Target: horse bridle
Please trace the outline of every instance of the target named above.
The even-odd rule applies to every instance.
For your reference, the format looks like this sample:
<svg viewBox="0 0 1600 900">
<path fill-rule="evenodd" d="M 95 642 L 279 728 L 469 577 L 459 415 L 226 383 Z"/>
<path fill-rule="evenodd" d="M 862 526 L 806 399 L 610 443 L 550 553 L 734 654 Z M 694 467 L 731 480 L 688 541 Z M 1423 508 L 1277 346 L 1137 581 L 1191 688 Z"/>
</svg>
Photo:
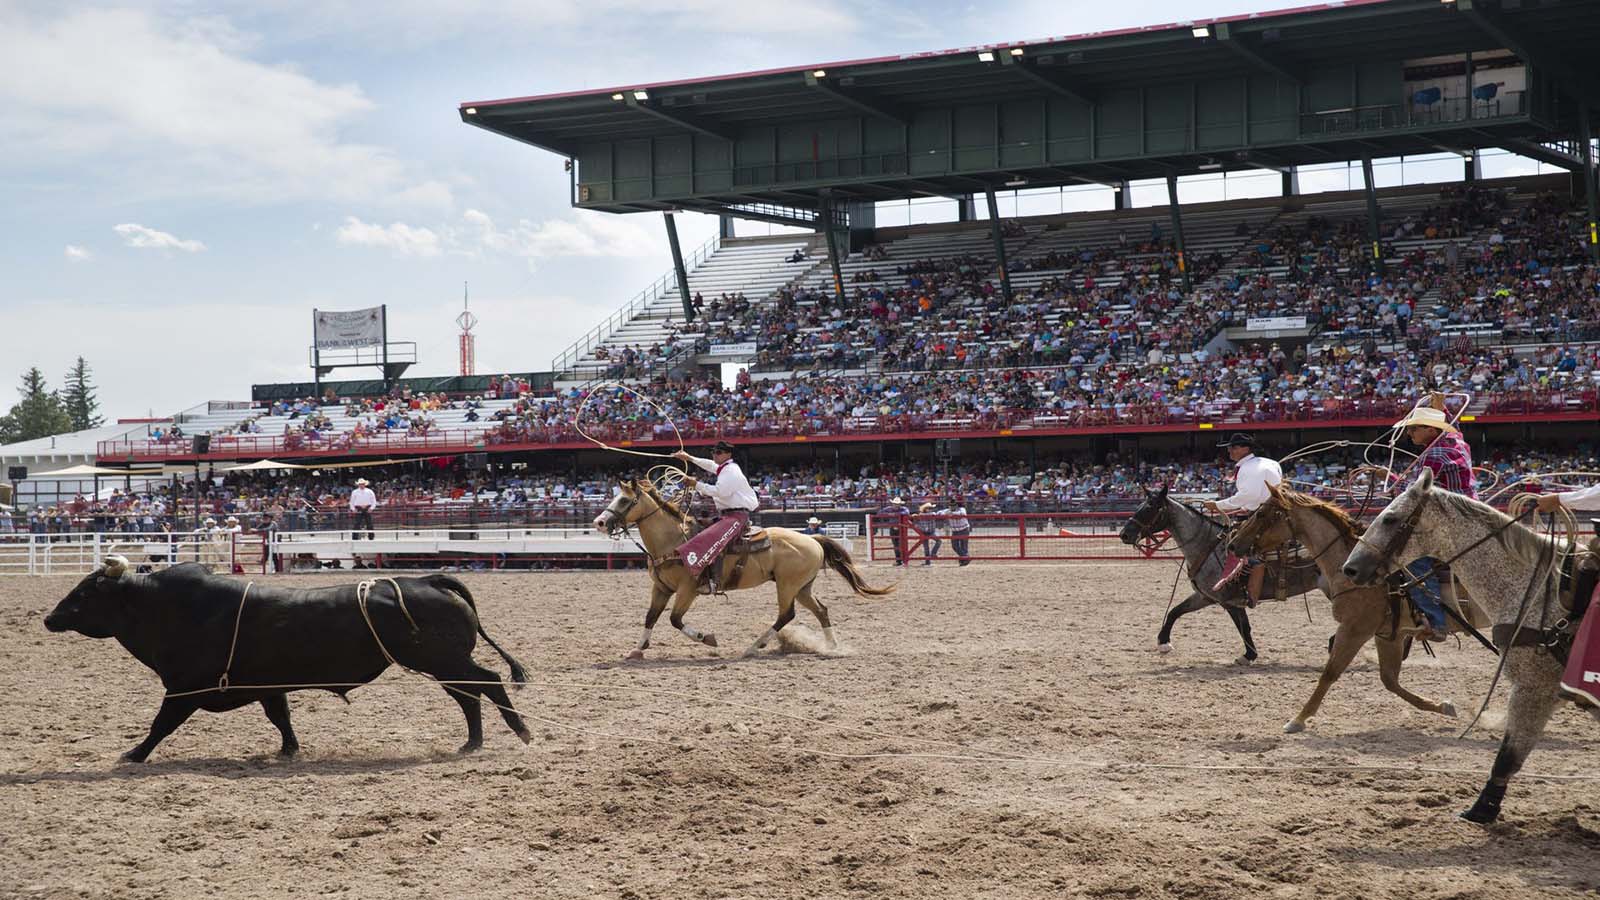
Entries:
<svg viewBox="0 0 1600 900">
<path fill-rule="evenodd" d="M 1425 492 L 1417 505 L 1391 538 L 1387 547 L 1382 547 L 1367 539 L 1364 534 L 1357 535 L 1357 543 L 1367 547 L 1380 555 L 1380 566 L 1389 570 L 1400 568 L 1398 561 L 1399 554 L 1404 551 L 1420 522 L 1421 517 L 1431 497 Z"/>
<path fill-rule="evenodd" d="M 1226 528 L 1205 513 L 1180 500 L 1174 500 L 1163 495 L 1161 504 L 1156 507 L 1145 506 L 1153 513 L 1147 521 L 1138 511 L 1129 520 L 1140 528 L 1139 536 L 1153 538 L 1161 516 L 1169 515 L 1167 502 L 1176 503 L 1194 513 L 1204 521 L 1219 529 L 1210 547 L 1207 551 L 1207 555 L 1213 554 L 1227 532 Z M 1169 521 L 1167 530 L 1175 542 L 1174 546 L 1181 555 L 1192 543 L 1179 540 Z"/>
</svg>

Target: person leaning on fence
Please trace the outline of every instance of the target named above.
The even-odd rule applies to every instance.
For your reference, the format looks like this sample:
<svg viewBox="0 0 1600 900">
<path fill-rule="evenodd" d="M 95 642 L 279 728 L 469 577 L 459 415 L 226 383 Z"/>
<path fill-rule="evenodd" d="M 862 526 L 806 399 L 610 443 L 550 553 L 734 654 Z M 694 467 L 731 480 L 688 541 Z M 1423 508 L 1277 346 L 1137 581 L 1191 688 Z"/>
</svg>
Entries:
<svg viewBox="0 0 1600 900">
<path fill-rule="evenodd" d="M 953 499 L 941 512 L 945 519 L 950 534 L 952 548 L 960 561 L 958 565 L 964 567 L 971 563 L 969 546 L 972 530 L 966 507 L 959 499 Z"/>
<path fill-rule="evenodd" d="M 811 535 L 819 535 L 824 534 L 823 524 L 820 518 L 814 516 L 807 518 L 805 526 L 800 533 Z"/>
<path fill-rule="evenodd" d="M 938 558 L 943 542 L 940 536 L 944 530 L 945 520 L 941 511 L 937 510 L 937 504 L 932 501 L 928 501 L 921 504 L 918 509 L 918 527 L 923 535 L 924 566 L 931 566 L 934 559 Z"/>
<path fill-rule="evenodd" d="M 360 532 L 365 529 L 368 540 L 375 540 L 372 511 L 378 504 L 375 493 L 371 490 L 369 480 L 358 477 L 349 499 L 349 507 L 355 518 L 352 540 L 360 540 Z"/>
<path fill-rule="evenodd" d="M 904 542 L 905 524 L 910 511 L 902 497 L 893 496 L 887 505 L 878 511 L 877 517 L 882 522 L 891 542 L 895 559 L 894 566 L 903 566 L 906 562 L 906 547 Z"/>
<path fill-rule="evenodd" d="M 1226 449 L 1236 468 L 1236 490 L 1231 497 L 1203 503 L 1205 508 L 1210 513 L 1245 514 L 1252 512 L 1269 498 L 1268 486 L 1282 485 L 1283 479 L 1281 468 L 1277 461 L 1256 455 L 1258 446 L 1250 434 L 1236 433 L 1217 447 Z M 1222 577 L 1213 586 L 1213 591 L 1221 591 L 1242 573 L 1248 572 L 1247 593 L 1248 605 L 1253 606 L 1259 602 L 1267 568 L 1257 558 L 1241 559 L 1230 552 L 1227 556 Z"/>
</svg>

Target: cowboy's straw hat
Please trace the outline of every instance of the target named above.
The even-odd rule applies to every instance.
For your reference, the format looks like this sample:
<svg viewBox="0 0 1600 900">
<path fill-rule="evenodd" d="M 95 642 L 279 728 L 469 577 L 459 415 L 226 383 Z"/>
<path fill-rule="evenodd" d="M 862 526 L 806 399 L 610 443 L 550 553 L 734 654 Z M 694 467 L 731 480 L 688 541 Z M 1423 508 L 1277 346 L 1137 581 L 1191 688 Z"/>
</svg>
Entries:
<svg viewBox="0 0 1600 900">
<path fill-rule="evenodd" d="M 1398 429 L 1403 429 L 1415 426 L 1424 426 L 1434 428 L 1444 432 L 1457 433 L 1458 429 L 1450 423 L 1444 411 L 1425 406 L 1415 408 L 1403 419 L 1394 426 Z"/>
<path fill-rule="evenodd" d="M 814 525 L 821 525 L 823 521 L 819 518 L 814 516 L 806 520 L 807 524 Z"/>
<path fill-rule="evenodd" d="M 357 478 L 354 483 L 357 486 L 367 486 L 371 484 L 367 479 L 363 478 Z"/>
</svg>

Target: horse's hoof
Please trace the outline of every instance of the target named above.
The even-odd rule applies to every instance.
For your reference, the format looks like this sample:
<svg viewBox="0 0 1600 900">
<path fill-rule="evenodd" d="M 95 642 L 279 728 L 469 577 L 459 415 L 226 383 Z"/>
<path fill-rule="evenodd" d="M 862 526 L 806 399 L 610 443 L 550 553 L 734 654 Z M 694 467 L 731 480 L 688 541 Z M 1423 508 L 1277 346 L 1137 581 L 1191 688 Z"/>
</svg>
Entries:
<svg viewBox="0 0 1600 900">
<path fill-rule="evenodd" d="M 643 660 L 644 658 L 644 653 L 642 649 L 636 649 L 626 654 L 625 659 L 630 661 Z"/>
<path fill-rule="evenodd" d="M 1481 809 L 1477 804 L 1473 807 L 1459 815 L 1460 819 L 1477 824 L 1484 825 L 1492 824 L 1499 816 L 1499 808 Z"/>
<path fill-rule="evenodd" d="M 141 764 L 145 762 L 147 758 L 147 754 L 140 754 L 135 750 L 131 750 L 122 754 L 118 757 L 118 761 L 122 763 Z"/>
<path fill-rule="evenodd" d="M 1172 652 L 1173 648 L 1172 644 L 1168 643 L 1158 644 L 1157 650 L 1159 654 L 1166 655 Z"/>
<path fill-rule="evenodd" d="M 460 746 L 457 751 L 458 755 L 467 755 L 481 750 L 482 746 L 482 741 L 469 741 Z"/>
<path fill-rule="evenodd" d="M 516 732 L 517 737 L 526 745 L 531 744 L 532 738 L 531 732 L 525 729 Z"/>
<path fill-rule="evenodd" d="M 757 656 L 761 649 L 760 645 L 752 645 L 742 654 L 742 658 L 751 658 Z"/>
<path fill-rule="evenodd" d="M 1283 732 L 1287 734 L 1296 734 L 1305 731 L 1305 723 L 1295 720 L 1287 723 L 1283 726 Z"/>
<path fill-rule="evenodd" d="M 1241 655 L 1234 660 L 1234 665 L 1243 666 L 1250 666 L 1254 664 L 1255 659 L 1249 656 Z"/>
<path fill-rule="evenodd" d="M 718 647 L 718 641 L 713 633 L 707 632 L 702 636 L 701 640 L 704 645 L 712 647 Z"/>
<path fill-rule="evenodd" d="M 1439 703 L 1440 708 L 1439 711 L 1442 715 L 1452 718 L 1456 718 L 1458 714 L 1457 709 L 1451 701 L 1446 700 Z"/>
<path fill-rule="evenodd" d="M 288 760 L 292 760 L 298 752 L 299 748 L 297 745 L 293 747 L 284 747 L 280 749 L 277 755 L 279 759 Z"/>
</svg>

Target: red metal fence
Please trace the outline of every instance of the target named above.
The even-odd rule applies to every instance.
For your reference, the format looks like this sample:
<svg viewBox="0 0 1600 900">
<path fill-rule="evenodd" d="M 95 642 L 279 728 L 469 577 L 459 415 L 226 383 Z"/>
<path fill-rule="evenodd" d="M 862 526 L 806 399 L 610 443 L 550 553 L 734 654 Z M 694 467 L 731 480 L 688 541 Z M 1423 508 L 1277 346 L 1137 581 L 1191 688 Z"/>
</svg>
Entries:
<svg viewBox="0 0 1600 900">
<path fill-rule="evenodd" d="M 966 516 L 971 528 L 963 531 L 948 527 L 942 517 L 902 516 L 894 518 L 868 516 L 869 559 L 908 564 L 958 564 L 964 561 L 1010 561 L 1175 560 L 1182 557 L 1174 551 L 1149 545 L 1131 546 L 1122 543 L 1118 535 L 1127 517 L 1110 517 L 1102 513 L 1016 513 Z M 960 519 L 949 524 L 960 525 Z"/>
</svg>

